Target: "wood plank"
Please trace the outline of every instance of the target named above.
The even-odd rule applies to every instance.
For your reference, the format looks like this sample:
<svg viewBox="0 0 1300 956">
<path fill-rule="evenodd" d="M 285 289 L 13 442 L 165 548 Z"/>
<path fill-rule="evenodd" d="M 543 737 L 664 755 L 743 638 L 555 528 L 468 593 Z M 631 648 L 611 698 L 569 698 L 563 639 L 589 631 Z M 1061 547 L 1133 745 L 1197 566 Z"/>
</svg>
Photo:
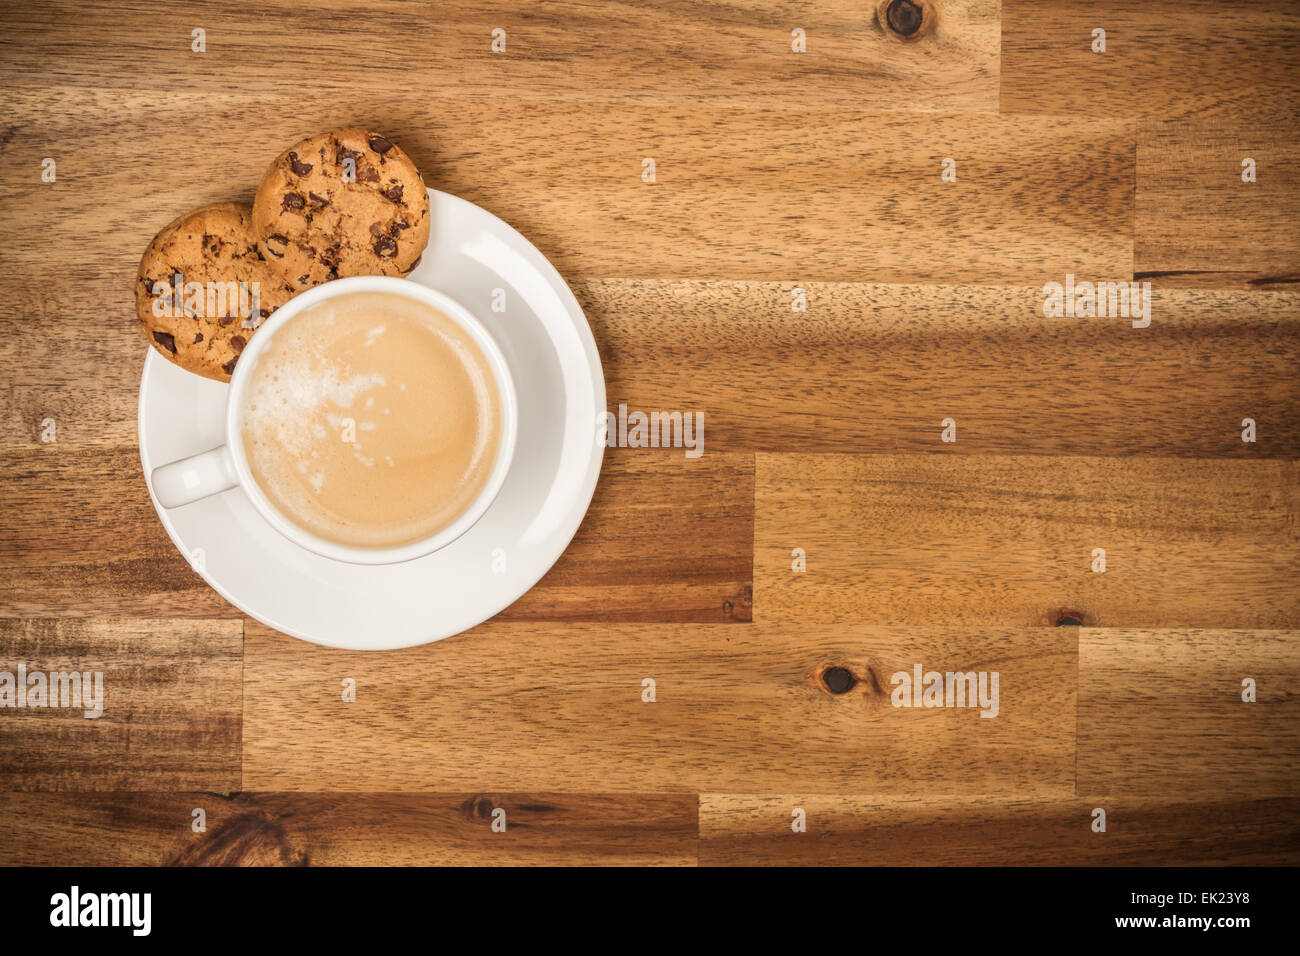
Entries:
<svg viewBox="0 0 1300 956">
<path fill-rule="evenodd" d="M 977 626 L 1051 625 L 1069 616 L 1086 625 L 1114 627 L 1300 627 L 1300 594 L 1294 584 L 1300 565 L 1300 468 L 1295 461 L 1236 461 L 935 455 L 758 455 L 756 483 L 754 620 L 767 622 L 856 621 L 872 624 L 935 624 Z M 806 573 L 792 572 L 795 548 L 806 552 Z M 1096 548 L 1105 549 L 1105 573 L 1091 570 Z"/>
<path fill-rule="evenodd" d="M 997 110 L 1000 26 L 997 0 L 944 0 L 937 28 L 906 44 L 888 36 L 877 22 L 874 3 L 826 0 L 795 7 L 773 0 L 685 6 L 671 0 L 607 3 L 555 0 L 529 10 L 495 0 L 452 0 L 433 7 L 396 0 L 374 0 L 361 7 L 343 0 L 323 0 L 307 7 L 289 0 L 267 0 L 253 16 L 238 2 L 146 4 L 83 0 L 6 8 L 3 15 L 3 80 L 8 84 L 159 91 L 202 90 L 206 95 L 269 94 L 302 87 L 301 77 L 312 76 L 311 88 L 345 95 L 437 90 L 468 99 L 506 96 L 518 101 L 654 103 L 707 102 L 731 106 L 774 105 L 894 110 L 993 111 Z M 207 53 L 192 52 L 191 30 L 205 28 Z M 806 32 L 806 53 L 792 52 L 792 30 Z M 506 51 L 492 52 L 493 29 L 505 29 Z M 256 64 L 256 69 L 230 70 L 230 63 Z M 115 37 L 111 46 L 98 42 L 105 34 Z"/>
<path fill-rule="evenodd" d="M 23 665 L 30 679 L 27 701 L 36 702 L 34 673 L 82 673 L 101 677 L 84 677 L 82 706 L 48 706 L 55 698 L 44 696 L 46 706 L 4 709 L 0 725 L 0 790 L 233 789 L 240 785 L 242 629 L 238 621 L 0 620 L 5 672 L 16 676 Z M 102 692 L 91 695 L 91 683 L 97 683 Z M 98 709 L 100 717 L 86 716 Z"/>
<path fill-rule="evenodd" d="M 706 415 L 705 453 L 800 450 L 804 452 L 925 451 L 934 449 L 935 423 L 950 415 L 963 423 L 963 440 L 948 449 L 954 453 L 1145 455 L 1184 457 L 1300 457 L 1300 380 L 1291 372 L 1300 361 L 1300 293 L 1178 290 L 1152 289 L 1151 327 L 1133 330 L 1129 319 L 1044 318 L 1042 286 L 1013 288 L 600 279 L 572 283 L 600 346 L 611 410 L 685 410 Z M 135 446 L 138 380 L 145 347 L 136 335 L 103 336 L 90 351 L 77 348 L 77 320 L 34 328 L 28 317 L 0 314 L 0 351 L 13 359 L 12 386 L 0 392 L 0 446 L 29 447 L 41 444 L 42 421 L 53 420 L 58 447 Z M 1242 443 L 1239 424 L 1245 416 L 1257 420 L 1257 443 Z M 806 292 L 808 312 L 791 311 L 795 287 Z M 81 384 L 94 376 L 109 387 L 89 390 Z M 1197 387 L 1187 388 L 1189 368 L 1195 370 Z M 1115 411 L 1098 413 L 1099 396 Z"/>
<path fill-rule="evenodd" d="M 1281 631 L 1211 631 L 1161 632 L 1084 629 L 1080 634 L 1078 741 L 1080 790 L 1120 794 L 1295 796 L 1300 784 L 1300 634 Z M 1243 702 L 1243 678 L 1255 679 L 1257 702 Z"/>
<path fill-rule="evenodd" d="M 1300 381 L 1292 372 L 1300 362 L 1300 295 L 1152 289 L 1151 327 L 1135 330 L 1127 318 L 1043 318 L 1043 287 L 999 288 L 824 284 L 588 280 L 576 288 L 601 346 L 609 403 L 636 409 L 697 409 L 706 412 L 706 449 L 811 452 L 943 451 L 947 454 L 1149 455 L 1183 457 L 1300 457 Z M 961 423 L 956 445 L 938 445 L 939 423 L 948 416 Z M 1249 416 L 1257 422 L 1257 442 L 1241 442 L 1241 420 Z M 806 291 L 807 312 L 792 312 L 792 288 Z"/>
<path fill-rule="evenodd" d="M 1082 4 L 1068 0 L 1004 0 L 1000 108 L 1004 112 L 1041 112 L 1059 115 L 1157 115 L 1170 118 L 1221 116 L 1252 122 L 1262 117 L 1293 118 L 1300 106 L 1300 16 L 1291 0 L 1256 0 L 1252 3 L 1226 5 L 1216 0 L 1152 0 L 1139 4 L 1110 0 Z M 1106 52 L 1093 53 L 1093 29 L 1105 29 Z"/>
<path fill-rule="evenodd" d="M 452 639 L 399 654 L 343 653 L 304 645 L 249 622 L 246 633 L 244 779 L 249 790 L 457 790 L 465 780 L 506 791 L 527 780 L 533 790 L 691 791 L 701 789 L 780 792 L 800 786 L 878 792 L 976 792 L 1063 795 L 1074 792 L 1075 632 L 1071 629 L 966 630 L 684 625 L 526 625 L 492 622 Z M 891 674 L 917 665 L 940 671 L 999 671 L 999 716 L 987 720 L 970 708 L 920 709 L 890 706 Z M 340 687 L 346 677 L 356 681 L 356 702 L 342 702 Z M 644 679 L 655 680 L 655 702 L 642 701 Z"/>
<path fill-rule="evenodd" d="M 1283 287 L 1300 281 L 1300 162 L 1300 146 L 1293 117 L 1275 124 L 1251 124 L 1229 120 L 1142 123 L 1137 152 L 1134 268 L 1138 277 L 1151 278 L 1161 286 L 1236 286 L 1250 288 Z M 1243 162 L 1247 158 L 1255 160 L 1254 182 L 1243 182 Z"/>
<path fill-rule="evenodd" d="M 268 866 L 694 865 L 697 852 L 697 802 L 694 794 L 367 793 L 342 795 L 319 793 L 148 793 L 64 794 L 0 793 L 0 829 L 6 833 L 0 865 L 59 866 L 257 865 Z M 504 809 L 505 832 L 492 832 L 493 812 Z M 204 810 L 205 832 L 193 832 L 194 809 Z"/>
<path fill-rule="evenodd" d="M 1037 865 L 1295 865 L 1300 858 L 1300 801 L 1294 798 L 1188 801 L 1102 797 L 1037 800 L 961 797 L 700 794 L 700 865 L 1014 866 Z M 806 811 L 807 831 L 796 835 L 791 828 L 795 806 Z M 1106 833 L 1092 832 L 1093 808 L 1106 809 Z"/>
<path fill-rule="evenodd" d="M 574 542 L 541 582 L 502 614 L 508 619 L 698 621 L 748 621 L 752 583 L 753 503 L 753 457 L 710 455 L 688 460 L 680 450 L 614 449 L 608 454 L 592 506 Z M 111 614 L 187 618 L 240 618 L 240 612 L 207 586 L 170 542 L 150 503 L 135 449 L 63 449 L 57 443 L 21 449 L 0 459 L 0 616 L 62 617 Z"/>
<path fill-rule="evenodd" d="M 1020 284 L 1028 274 L 1128 277 L 1132 268 L 1134 147 L 1130 124 L 1110 119 L 916 114 L 900 124 L 894 114 L 856 111 L 592 106 L 442 98 L 396 101 L 389 95 L 301 95 L 296 84 L 277 93 L 212 96 L 197 92 L 16 91 L 9 104 L 13 134 L 0 155 L 0 192 L 9 208 L 0 229 L 11 267 L 0 281 L 7 309 L 22 306 L 29 319 L 50 315 L 55 300 L 75 297 L 98 334 L 135 335 L 126 296 L 141 254 L 158 228 L 189 207 L 251 197 L 265 164 L 303 134 L 345 125 L 381 127 L 411 154 L 429 185 L 464 197 L 504 218 L 531 239 L 566 276 Z M 121 135 L 122 128 L 185 129 L 161 162 L 152 137 Z M 44 184 L 38 175 L 45 156 L 57 160 L 58 180 Z M 18 241 L 30 235 L 76 235 L 76 243 Z M 942 159 L 957 160 L 957 182 L 941 182 Z M 646 157 L 656 161 L 654 183 L 641 180 Z"/>
</svg>

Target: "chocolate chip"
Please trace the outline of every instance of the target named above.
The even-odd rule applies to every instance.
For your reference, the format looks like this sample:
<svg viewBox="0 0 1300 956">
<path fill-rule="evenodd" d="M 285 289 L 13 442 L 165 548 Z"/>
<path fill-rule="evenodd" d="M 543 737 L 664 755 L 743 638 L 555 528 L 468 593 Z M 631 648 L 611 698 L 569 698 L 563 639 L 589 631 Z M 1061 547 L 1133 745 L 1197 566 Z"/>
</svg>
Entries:
<svg viewBox="0 0 1300 956">
<path fill-rule="evenodd" d="M 265 239 L 266 246 L 266 250 L 278 258 L 283 258 L 284 254 L 283 251 L 278 251 L 270 246 L 271 242 L 275 242 L 283 246 L 287 246 L 289 240 L 285 236 L 278 234 L 272 234 Z"/>
<path fill-rule="evenodd" d="M 230 342 L 236 353 L 242 353 L 247 343 L 245 339 L 241 336 L 236 335 L 231 337 Z"/>
<path fill-rule="evenodd" d="M 296 210 L 304 208 L 305 204 L 305 199 L 299 194 L 295 192 L 289 192 L 284 195 L 282 203 L 282 211 L 286 211 L 292 209 Z"/>
<path fill-rule="evenodd" d="M 309 278 L 309 274 L 303 274 L 298 277 L 298 283 L 301 285 L 307 285 Z"/>
<path fill-rule="evenodd" d="M 372 236 L 377 238 L 383 235 L 384 232 L 382 223 L 376 222 L 370 225 L 369 230 Z"/>
<path fill-rule="evenodd" d="M 237 355 L 233 357 L 226 363 L 221 366 L 224 371 L 228 374 L 232 374 L 240 356 Z"/>
<path fill-rule="evenodd" d="M 389 200 L 398 203 L 402 202 L 403 188 L 403 184 L 398 183 L 389 187 L 384 194 Z"/>
<path fill-rule="evenodd" d="M 392 148 L 393 144 L 382 136 L 374 135 L 369 138 L 369 145 L 372 150 L 382 155 Z"/>
<path fill-rule="evenodd" d="M 404 271 L 408 273 L 414 270 L 420 263 L 422 259 L 422 254 L 408 267 Z"/>
<path fill-rule="evenodd" d="M 215 257 L 220 251 L 223 245 L 222 241 L 219 237 L 208 234 L 203 235 L 203 245 L 204 251 Z"/>
<path fill-rule="evenodd" d="M 305 176 L 310 173 L 313 168 L 312 164 L 300 161 L 296 152 L 289 152 L 290 169 L 298 176 Z"/>
<path fill-rule="evenodd" d="M 380 179 L 378 172 L 372 167 L 366 167 L 358 172 L 357 179 L 362 182 L 378 182 Z"/>
<path fill-rule="evenodd" d="M 233 322 L 235 317 L 229 314 L 218 319 L 220 325 L 224 327 L 229 325 Z"/>
<path fill-rule="evenodd" d="M 202 333 L 197 333 L 192 343 L 193 344 L 197 344 L 203 341 L 204 337 Z"/>
<path fill-rule="evenodd" d="M 172 334 L 154 330 L 153 335 L 154 340 L 173 355 L 177 353 L 174 337 Z"/>
<path fill-rule="evenodd" d="M 396 256 L 398 250 L 396 242 L 390 238 L 385 236 L 377 239 L 374 244 L 374 252 L 381 258 L 392 258 Z"/>
<path fill-rule="evenodd" d="M 327 268 L 327 281 L 331 281 L 335 279 L 339 278 L 339 270 L 341 265 L 340 250 L 338 246 L 331 246 L 320 252 L 320 260 Z"/>
<path fill-rule="evenodd" d="M 319 208 L 329 205 L 329 200 L 313 192 L 309 192 L 308 196 L 313 205 Z"/>
</svg>

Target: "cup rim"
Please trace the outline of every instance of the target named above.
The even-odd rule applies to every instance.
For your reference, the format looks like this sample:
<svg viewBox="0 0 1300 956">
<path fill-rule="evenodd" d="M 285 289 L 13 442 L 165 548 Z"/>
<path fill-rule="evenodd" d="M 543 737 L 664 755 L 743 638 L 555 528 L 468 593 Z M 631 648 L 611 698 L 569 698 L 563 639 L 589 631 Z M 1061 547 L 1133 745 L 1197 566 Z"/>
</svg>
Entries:
<svg viewBox="0 0 1300 956">
<path fill-rule="evenodd" d="M 483 516 L 499 494 L 512 464 L 518 429 L 517 395 L 508 362 L 492 334 L 471 311 L 447 294 L 403 277 L 364 276 L 338 279 L 298 294 L 255 328 L 233 372 L 226 404 L 226 442 L 240 486 L 260 515 L 288 540 L 317 555 L 352 564 L 381 565 L 401 563 L 436 552 L 462 536 Z M 352 292 L 391 292 L 436 308 L 467 332 L 483 352 L 493 375 L 501 404 L 501 431 L 492 471 L 480 493 L 450 524 L 426 537 L 394 547 L 356 547 L 329 540 L 296 525 L 273 504 L 251 474 L 243 447 L 240 409 L 254 365 L 277 330 L 309 306 Z"/>
</svg>

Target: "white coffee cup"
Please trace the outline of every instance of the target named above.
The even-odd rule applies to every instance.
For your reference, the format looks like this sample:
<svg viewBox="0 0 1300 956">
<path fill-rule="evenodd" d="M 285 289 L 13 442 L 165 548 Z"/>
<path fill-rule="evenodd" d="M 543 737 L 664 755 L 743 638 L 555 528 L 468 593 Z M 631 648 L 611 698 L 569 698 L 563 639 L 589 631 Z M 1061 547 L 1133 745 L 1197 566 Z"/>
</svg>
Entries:
<svg viewBox="0 0 1300 956">
<path fill-rule="evenodd" d="M 517 397 L 509 366 L 495 340 L 473 314 L 449 296 L 409 280 L 389 277 L 353 277 L 333 281 L 299 294 L 267 318 L 250 338 L 233 372 L 226 403 L 226 445 L 154 469 L 149 481 L 154 494 L 164 508 L 176 508 L 236 487 L 245 493 L 258 513 L 283 536 L 307 550 L 331 559 L 363 565 L 392 564 L 419 558 L 446 546 L 469 530 L 486 512 L 504 484 L 513 457 L 518 427 Z M 396 294 L 425 304 L 444 313 L 470 335 L 488 362 L 500 396 L 501 420 L 499 444 L 493 468 L 480 494 L 450 525 L 423 539 L 389 548 L 354 547 L 324 539 L 293 523 L 274 506 L 254 480 L 245 455 L 241 433 L 243 398 L 258 358 L 278 330 L 302 310 L 336 296 L 364 292 Z"/>
</svg>

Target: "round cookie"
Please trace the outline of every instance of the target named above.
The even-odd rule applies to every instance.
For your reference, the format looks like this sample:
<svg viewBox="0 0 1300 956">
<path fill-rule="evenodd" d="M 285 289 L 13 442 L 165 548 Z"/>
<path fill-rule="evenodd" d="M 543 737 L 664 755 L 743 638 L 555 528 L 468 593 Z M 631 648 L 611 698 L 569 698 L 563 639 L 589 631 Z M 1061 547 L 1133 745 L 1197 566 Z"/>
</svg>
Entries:
<svg viewBox="0 0 1300 956">
<path fill-rule="evenodd" d="M 135 288 L 137 314 L 144 336 L 157 351 L 184 369 L 214 380 L 228 381 L 248 338 L 260 322 L 295 293 L 263 260 L 252 231 L 252 208 L 246 204 L 224 203 L 202 207 L 178 217 L 157 234 L 141 258 Z"/>
<path fill-rule="evenodd" d="M 416 267 L 430 234 L 429 202 L 423 180 L 411 159 L 385 136 L 359 129 L 345 129 L 305 139 L 278 157 L 262 179 L 253 206 L 254 229 L 265 259 L 297 291 L 341 277 L 369 275 L 403 276 Z"/>
</svg>

